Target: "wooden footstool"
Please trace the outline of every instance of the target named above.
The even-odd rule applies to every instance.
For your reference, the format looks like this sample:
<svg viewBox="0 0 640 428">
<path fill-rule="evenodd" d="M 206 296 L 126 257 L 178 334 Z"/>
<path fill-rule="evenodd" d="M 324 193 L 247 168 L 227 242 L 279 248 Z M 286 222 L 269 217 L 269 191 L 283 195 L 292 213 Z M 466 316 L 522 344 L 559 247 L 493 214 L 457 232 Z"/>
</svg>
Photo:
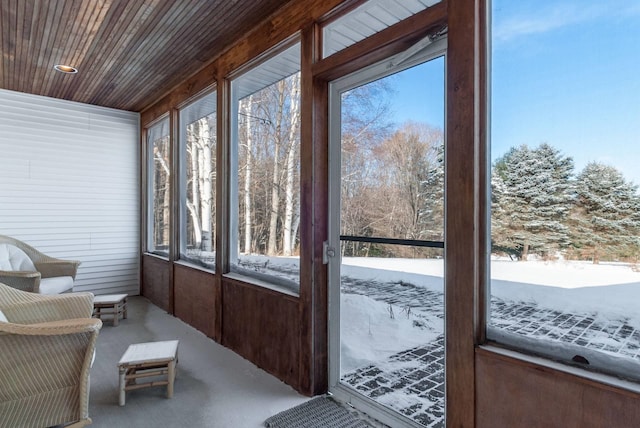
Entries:
<svg viewBox="0 0 640 428">
<path fill-rule="evenodd" d="M 94 308 L 93 317 L 102 319 L 104 315 L 112 316 L 113 325 L 117 326 L 120 318 L 127 319 L 127 294 L 114 294 L 112 295 L 100 295 L 94 297 Z"/>
<path fill-rule="evenodd" d="M 177 362 L 178 340 L 172 340 L 168 341 L 164 341 L 141 343 L 130 345 L 118 363 L 119 371 L 119 406 L 125 406 L 125 395 L 126 391 L 157 386 L 167 386 L 167 398 L 171 398 L 173 394 L 175 375 L 175 367 Z M 160 380 L 153 380 L 142 383 L 138 383 L 139 379 L 147 378 L 152 376 L 161 377 Z"/>
</svg>

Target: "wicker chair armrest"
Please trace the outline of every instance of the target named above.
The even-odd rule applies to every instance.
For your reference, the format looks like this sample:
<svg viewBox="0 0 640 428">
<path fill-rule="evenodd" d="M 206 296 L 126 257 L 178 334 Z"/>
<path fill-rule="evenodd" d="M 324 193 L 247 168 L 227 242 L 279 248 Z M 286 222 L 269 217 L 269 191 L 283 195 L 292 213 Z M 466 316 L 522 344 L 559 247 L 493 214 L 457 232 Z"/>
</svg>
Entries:
<svg viewBox="0 0 640 428">
<path fill-rule="evenodd" d="M 52 259 L 47 259 L 47 260 L 36 262 L 34 264 L 36 268 L 41 274 L 42 278 L 46 278 L 62 276 L 70 276 L 75 279 L 80 262 L 72 260 Z"/>
<path fill-rule="evenodd" d="M 7 304 L 2 307 L 2 310 L 8 319 L 17 324 L 27 324 L 47 322 L 77 318 L 91 318 L 93 311 L 93 304 L 94 294 L 87 292 L 56 295 L 34 295 L 28 300 L 19 301 Z"/>
<path fill-rule="evenodd" d="M 36 293 L 39 291 L 39 287 L 41 276 L 40 272 L 28 271 L 8 271 L 0 270 L 0 282 L 20 290 Z"/>
<path fill-rule="evenodd" d="M 27 325 L 0 322 L 0 347 L 3 356 L 0 360 L 0 405 L 1 412 L 0 426 L 55 426 L 71 421 L 90 422 L 88 415 L 89 375 L 96 342 L 102 323 L 97 319 L 74 319 L 69 320 Z M 39 406 L 47 407 L 47 413 L 37 413 L 25 412 L 24 406 L 33 406 L 36 400 Z M 6 403 L 17 403 L 12 406 Z"/>
<path fill-rule="evenodd" d="M 75 319 L 70 319 L 31 324 L 26 324 L 6 323 L 0 322 L 0 333 L 13 334 L 27 336 L 49 336 L 66 335 L 82 333 L 98 332 L 102 326 L 102 321 L 95 318 L 79 318 Z"/>
</svg>

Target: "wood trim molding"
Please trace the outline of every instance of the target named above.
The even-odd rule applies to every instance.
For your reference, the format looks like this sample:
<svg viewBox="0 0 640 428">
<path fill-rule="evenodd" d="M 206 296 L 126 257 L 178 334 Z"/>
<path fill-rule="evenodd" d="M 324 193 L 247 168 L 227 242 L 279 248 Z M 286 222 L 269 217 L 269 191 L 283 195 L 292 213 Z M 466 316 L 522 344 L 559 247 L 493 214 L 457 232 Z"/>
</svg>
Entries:
<svg viewBox="0 0 640 428">
<path fill-rule="evenodd" d="M 316 122 L 321 121 L 320 128 L 326 127 L 327 116 L 318 109 L 317 100 L 327 94 L 318 93 L 311 75 L 311 67 L 320 54 L 314 34 L 318 27 L 312 24 L 306 27 L 301 34 L 302 53 L 301 96 L 302 117 L 301 129 L 301 219 L 300 234 L 301 238 L 300 304 L 301 330 L 300 390 L 309 395 L 314 395 L 326 392 L 328 388 L 328 308 L 326 266 L 322 264 L 322 243 L 326 238 L 326 214 L 328 210 L 325 197 L 328 187 L 327 162 L 325 152 L 326 146 L 316 134 Z"/>
<path fill-rule="evenodd" d="M 477 180 L 480 123 L 479 119 L 478 36 L 478 8 L 481 0 L 448 0 L 448 44 L 447 59 L 446 108 L 445 197 L 445 262 L 446 388 L 446 420 L 449 427 L 473 427 L 475 423 L 475 357 L 477 297 L 479 293 L 478 268 L 485 261 L 481 259 L 478 245 L 484 230 L 479 230 L 478 213 L 479 190 Z"/>
<path fill-rule="evenodd" d="M 338 19 L 352 11 L 367 2 L 369 0 L 346 0 L 341 4 L 318 20 L 320 27 L 323 27 Z"/>
<path fill-rule="evenodd" d="M 317 62 L 313 67 L 314 77 L 322 78 L 328 81 L 333 80 L 380 61 L 394 54 L 404 51 L 425 36 L 435 33 L 446 26 L 447 0 L 442 1 L 420 12 L 326 58 Z"/>
<path fill-rule="evenodd" d="M 490 274 L 489 265 L 491 240 L 490 221 L 490 198 L 491 194 L 490 181 L 491 172 L 489 130 L 490 125 L 489 116 L 488 91 L 489 73 L 488 60 L 489 56 L 488 29 L 488 12 L 489 2 L 485 0 L 478 0 L 478 34 L 477 39 L 479 64 L 477 73 L 478 83 L 478 92 L 477 107 L 479 116 L 478 121 L 478 158 L 476 172 L 477 193 L 478 197 L 477 206 L 477 246 L 478 258 L 477 277 L 476 330 L 475 334 L 476 344 L 486 343 L 486 323 L 488 314 L 487 310 L 490 299 L 488 286 L 490 281 Z"/>
</svg>

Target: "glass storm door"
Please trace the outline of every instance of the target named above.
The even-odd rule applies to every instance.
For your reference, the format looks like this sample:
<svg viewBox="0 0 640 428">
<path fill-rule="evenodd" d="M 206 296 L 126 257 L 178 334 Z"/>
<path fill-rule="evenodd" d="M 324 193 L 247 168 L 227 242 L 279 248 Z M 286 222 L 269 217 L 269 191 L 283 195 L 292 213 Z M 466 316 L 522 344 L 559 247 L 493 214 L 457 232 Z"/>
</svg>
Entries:
<svg viewBox="0 0 640 428">
<path fill-rule="evenodd" d="M 326 256 L 329 272 L 330 390 L 338 398 L 392 426 L 444 427 L 444 220 L 444 182 L 445 66 L 446 38 L 431 43 L 415 55 L 403 54 L 335 81 L 330 84 L 330 188 L 329 239 L 326 244 Z"/>
</svg>

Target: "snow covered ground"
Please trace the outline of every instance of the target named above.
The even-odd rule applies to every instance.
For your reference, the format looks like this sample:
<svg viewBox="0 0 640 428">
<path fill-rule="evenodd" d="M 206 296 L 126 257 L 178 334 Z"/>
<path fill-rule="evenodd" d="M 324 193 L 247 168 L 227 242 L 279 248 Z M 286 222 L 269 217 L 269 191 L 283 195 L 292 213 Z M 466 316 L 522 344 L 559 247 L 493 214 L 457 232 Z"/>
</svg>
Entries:
<svg viewBox="0 0 640 428">
<path fill-rule="evenodd" d="M 363 295 L 353 294 L 344 294 L 341 300 L 341 373 L 347 373 L 372 363 L 379 363 L 386 360 L 391 356 L 399 352 L 434 341 L 442 331 L 443 324 L 441 320 L 433 319 L 425 321 L 426 316 L 417 310 L 410 311 L 403 307 L 386 303 Z"/>
<path fill-rule="evenodd" d="M 524 262 L 496 259 L 491 261 L 491 273 L 492 277 L 491 296 L 507 302 L 523 302 L 537 307 L 561 312 L 586 313 L 601 321 L 624 319 L 628 324 L 640 329 L 640 273 L 627 264 L 615 263 L 603 263 L 596 265 L 590 262 L 560 261 L 555 262 L 533 261 Z M 434 334 L 442 334 L 442 330 L 425 333 L 408 321 L 384 315 L 389 308 L 380 303 L 367 305 L 362 302 L 354 306 L 351 296 L 342 300 L 346 307 L 341 310 L 343 342 L 353 343 L 347 347 L 343 346 L 344 352 L 343 368 L 350 367 L 355 363 L 349 360 L 361 361 L 367 355 L 384 355 L 367 348 L 367 338 L 374 339 L 370 334 L 362 334 L 362 329 L 370 324 L 372 318 L 377 322 L 376 338 L 369 343 L 372 348 L 378 343 L 389 342 L 398 343 L 393 349 L 401 348 L 408 349 L 414 345 L 418 337 L 428 339 Z M 407 283 L 443 293 L 444 260 L 437 259 L 343 258 L 342 277 L 381 282 Z M 431 323 L 434 328 L 443 328 L 443 323 Z M 414 317 L 421 315 L 419 309 L 414 309 Z"/>
<path fill-rule="evenodd" d="M 402 413 L 427 427 L 444 427 L 444 381 L 443 300 L 422 301 L 422 294 L 443 295 L 444 261 L 440 259 L 421 260 L 401 259 L 345 258 L 342 265 L 341 326 L 341 379 L 363 394 Z M 576 348 L 593 362 L 602 356 L 606 362 L 607 355 L 623 359 L 625 364 L 639 364 L 640 326 L 640 273 L 626 264 L 575 262 L 514 261 L 495 258 L 491 264 L 492 279 L 491 284 L 492 309 L 491 324 L 522 339 L 522 345 L 533 350 L 548 347 L 566 351 L 570 359 Z"/>
</svg>

